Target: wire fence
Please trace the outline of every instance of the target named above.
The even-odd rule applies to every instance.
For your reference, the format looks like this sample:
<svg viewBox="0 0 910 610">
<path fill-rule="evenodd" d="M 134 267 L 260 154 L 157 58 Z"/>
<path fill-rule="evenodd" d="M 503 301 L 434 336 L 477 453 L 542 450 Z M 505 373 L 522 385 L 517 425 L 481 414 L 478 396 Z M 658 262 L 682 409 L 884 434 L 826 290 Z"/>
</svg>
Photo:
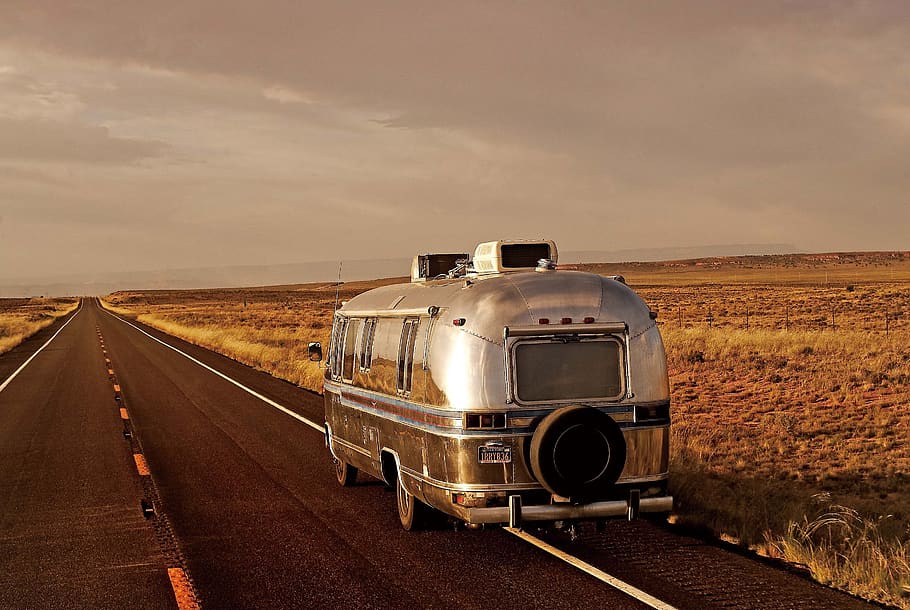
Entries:
<svg viewBox="0 0 910 610">
<path fill-rule="evenodd" d="M 653 310 L 658 311 L 660 325 L 681 328 L 696 327 L 801 331 L 848 330 L 888 333 L 910 329 L 910 289 L 891 285 L 830 288 L 824 287 L 732 286 L 732 285 L 689 288 L 642 288 L 637 290 Z"/>
</svg>

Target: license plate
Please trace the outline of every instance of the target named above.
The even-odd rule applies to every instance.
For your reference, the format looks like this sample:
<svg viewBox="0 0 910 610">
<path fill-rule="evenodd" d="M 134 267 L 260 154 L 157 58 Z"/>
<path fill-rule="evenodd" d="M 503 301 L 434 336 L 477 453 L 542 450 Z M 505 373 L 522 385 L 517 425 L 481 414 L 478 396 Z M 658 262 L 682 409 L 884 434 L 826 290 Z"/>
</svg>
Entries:
<svg viewBox="0 0 910 610">
<path fill-rule="evenodd" d="M 480 446 L 478 449 L 478 461 L 482 464 L 505 463 L 511 463 L 512 459 L 512 447 L 494 447 Z"/>
</svg>

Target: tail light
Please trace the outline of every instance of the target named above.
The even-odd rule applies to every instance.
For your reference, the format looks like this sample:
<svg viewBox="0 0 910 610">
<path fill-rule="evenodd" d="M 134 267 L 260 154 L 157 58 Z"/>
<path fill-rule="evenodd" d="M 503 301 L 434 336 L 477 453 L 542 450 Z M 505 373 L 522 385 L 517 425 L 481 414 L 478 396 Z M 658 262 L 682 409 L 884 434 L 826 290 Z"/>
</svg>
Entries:
<svg viewBox="0 0 910 610">
<path fill-rule="evenodd" d="M 464 429 L 494 429 L 506 427 L 506 413 L 465 413 L 464 418 Z"/>
</svg>

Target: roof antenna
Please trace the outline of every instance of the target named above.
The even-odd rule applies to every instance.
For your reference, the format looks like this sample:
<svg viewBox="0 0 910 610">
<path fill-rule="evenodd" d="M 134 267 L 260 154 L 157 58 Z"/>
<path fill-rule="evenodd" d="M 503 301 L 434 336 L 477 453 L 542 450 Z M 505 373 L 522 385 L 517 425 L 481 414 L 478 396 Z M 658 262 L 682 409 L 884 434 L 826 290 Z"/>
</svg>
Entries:
<svg viewBox="0 0 910 610">
<path fill-rule="evenodd" d="M 333 309 L 332 324 L 332 330 L 330 342 L 331 343 L 330 347 L 334 348 L 334 343 L 338 340 L 335 336 L 336 332 L 335 317 L 338 307 L 339 293 L 342 275 L 342 267 L 343 261 L 339 261 L 339 265 L 338 280 L 336 284 L 336 290 L 335 301 Z M 326 366 L 328 369 L 329 364 L 327 359 Z"/>
<path fill-rule="evenodd" d="M 339 265 L 338 280 L 336 284 L 336 289 L 335 302 L 333 312 L 333 321 L 334 319 L 334 315 L 337 311 L 338 306 L 339 292 L 342 279 L 342 269 L 343 261 L 339 261 Z"/>
</svg>

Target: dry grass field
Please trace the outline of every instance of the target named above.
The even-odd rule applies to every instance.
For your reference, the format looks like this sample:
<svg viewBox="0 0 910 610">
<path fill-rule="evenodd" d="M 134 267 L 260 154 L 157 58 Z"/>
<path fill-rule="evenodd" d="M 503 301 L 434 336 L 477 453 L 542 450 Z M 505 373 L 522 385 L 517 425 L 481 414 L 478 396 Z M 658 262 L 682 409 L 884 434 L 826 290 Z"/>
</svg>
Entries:
<svg viewBox="0 0 910 610">
<path fill-rule="evenodd" d="M 910 609 L 910 253 L 743 257 L 688 261 L 576 266 L 607 275 L 621 274 L 658 313 L 669 359 L 673 414 L 672 491 L 678 502 L 673 520 L 806 567 L 819 580 L 875 600 Z M 320 370 L 306 360 L 306 342 L 317 340 L 327 345 L 337 287 L 342 301 L 372 286 L 401 280 L 218 291 L 117 293 L 105 299 L 110 305 L 147 323 L 317 391 L 321 388 Z"/>
<path fill-rule="evenodd" d="M 0 355 L 16 347 L 26 339 L 52 323 L 56 319 L 73 311 L 78 305 L 78 300 L 73 298 L 23 298 L 19 299 L 5 298 L 0 300 Z"/>
<path fill-rule="evenodd" d="M 340 303 L 372 287 L 404 281 L 404 277 L 366 282 L 315 284 L 247 289 L 180 291 L 119 292 L 104 298 L 105 305 L 119 313 L 136 317 L 139 321 L 196 344 L 201 345 L 305 388 L 322 392 L 323 369 L 307 359 L 307 343 L 316 340 L 328 347 L 336 298 Z"/>
</svg>

